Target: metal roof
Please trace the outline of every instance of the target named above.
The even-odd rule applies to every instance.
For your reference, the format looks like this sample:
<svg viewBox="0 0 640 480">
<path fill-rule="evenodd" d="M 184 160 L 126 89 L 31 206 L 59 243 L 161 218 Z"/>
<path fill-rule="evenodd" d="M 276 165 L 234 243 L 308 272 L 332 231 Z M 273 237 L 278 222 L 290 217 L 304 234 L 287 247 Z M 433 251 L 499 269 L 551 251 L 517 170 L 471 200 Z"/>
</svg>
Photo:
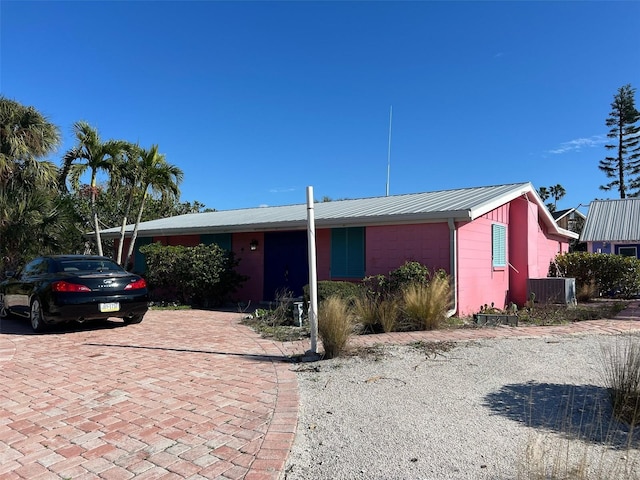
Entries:
<svg viewBox="0 0 640 480">
<path fill-rule="evenodd" d="M 622 242 L 640 242 L 640 198 L 627 198 L 629 199 L 605 200 L 595 200 L 591 202 L 587 215 L 586 222 L 580 237 L 580 241 L 587 242 L 591 241 Z"/>
<path fill-rule="evenodd" d="M 325 228 L 351 226 L 360 226 L 445 221 L 450 218 L 456 221 L 470 221 L 522 195 L 527 195 L 543 209 L 545 221 L 552 229 L 564 236 L 570 233 L 558 227 L 529 182 L 513 184 L 469 188 L 410 194 L 314 203 L 314 214 L 316 226 Z M 138 232 L 139 237 L 191 234 L 243 232 L 252 231 L 306 229 L 307 209 L 304 204 L 197 213 L 165 218 L 141 223 Z M 117 238 L 120 233 L 120 228 L 112 228 L 101 232 L 105 238 Z M 128 225 L 125 232 L 133 232 L 133 225 Z"/>
</svg>

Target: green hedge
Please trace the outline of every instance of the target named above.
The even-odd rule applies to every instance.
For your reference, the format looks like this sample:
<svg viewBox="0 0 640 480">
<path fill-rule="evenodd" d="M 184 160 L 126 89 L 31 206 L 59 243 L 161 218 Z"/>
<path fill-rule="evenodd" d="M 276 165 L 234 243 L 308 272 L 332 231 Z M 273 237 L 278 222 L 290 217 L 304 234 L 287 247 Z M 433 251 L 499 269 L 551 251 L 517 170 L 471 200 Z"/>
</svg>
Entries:
<svg viewBox="0 0 640 480">
<path fill-rule="evenodd" d="M 318 301 L 319 303 L 330 297 L 335 296 L 345 300 L 350 301 L 359 295 L 360 287 L 360 283 L 355 283 L 343 281 L 317 281 L 317 289 Z M 308 303 L 310 297 L 309 292 L 309 285 L 304 286 L 304 297 L 306 302 Z"/>
<path fill-rule="evenodd" d="M 585 285 L 594 284 L 601 295 L 614 296 L 629 298 L 640 292 L 640 260 L 636 258 L 612 254 L 604 254 L 581 252 L 574 252 L 559 255 L 551 263 L 549 269 L 549 276 L 575 278 L 577 290 Z"/>
</svg>

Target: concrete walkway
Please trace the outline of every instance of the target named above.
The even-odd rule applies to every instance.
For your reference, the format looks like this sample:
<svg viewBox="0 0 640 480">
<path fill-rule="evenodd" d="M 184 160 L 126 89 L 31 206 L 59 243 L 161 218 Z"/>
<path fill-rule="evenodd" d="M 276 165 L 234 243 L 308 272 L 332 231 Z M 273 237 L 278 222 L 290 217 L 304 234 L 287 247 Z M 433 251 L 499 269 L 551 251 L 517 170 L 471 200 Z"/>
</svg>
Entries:
<svg viewBox="0 0 640 480">
<path fill-rule="evenodd" d="M 280 479 L 296 432 L 298 408 L 297 380 L 287 357 L 304 353 L 309 347 L 309 341 L 280 343 L 262 339 L 247 327 L 242 326 L 236 313 L 196 311 L 151 311 L 141 324 L 124 327 L 116 321 L 82 329 L 58 329 L 44 335 L 31 334 L 28 322 L 11 319 L 0 322 L 0 478 L 5 479 L 181 479 Z M 640 303 L 636 300 L 614 320 L 598 320 L 551 327 L 507 327 L 449 330 L 358 336 L 351 343 L 362 346 L 384 343 L 404 344 L 419 341 L 462 341 L 482 338 L 551 336 L 577 334 L 616 334 L 640 330 Z"/>
</svg>

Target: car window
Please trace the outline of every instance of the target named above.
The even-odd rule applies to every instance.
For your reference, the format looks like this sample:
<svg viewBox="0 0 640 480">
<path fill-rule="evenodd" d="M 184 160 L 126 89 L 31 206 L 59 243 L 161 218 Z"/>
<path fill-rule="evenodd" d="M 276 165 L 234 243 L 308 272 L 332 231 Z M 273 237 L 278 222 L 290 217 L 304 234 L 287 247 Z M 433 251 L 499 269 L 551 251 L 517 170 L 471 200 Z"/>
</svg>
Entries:
<svg viewBox="0 0 640 480">
<path fill-rule="evenodd" d="M 77 259 L 73 260 L 66 260 L 60 262 L 62 270 L 66 272 L 74 272 L 78 271 L 89 272 L 122 271 L 121 267 L 112 261 L 96 259 L 95 260 L 85 259 Z"/>
<path fill-rule="evenodd" d="M 23 269 L 20 274 L 21 278 L 26 278 L 35 276 L 47 273 L 48 269 L 48 264 L 46 259 L 41 258 L 37 258 L 27 264 Z"/>
</svg>

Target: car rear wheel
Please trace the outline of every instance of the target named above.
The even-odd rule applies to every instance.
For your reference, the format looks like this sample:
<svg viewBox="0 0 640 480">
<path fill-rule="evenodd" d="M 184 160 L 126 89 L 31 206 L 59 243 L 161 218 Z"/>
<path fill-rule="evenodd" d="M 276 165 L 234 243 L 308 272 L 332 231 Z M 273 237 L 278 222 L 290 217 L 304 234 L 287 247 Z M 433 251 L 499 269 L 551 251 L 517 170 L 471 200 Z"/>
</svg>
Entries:
<svg viewBox="0 0 640 480">
<path fill-rule="evenodd" d="M 45 327 L 44 320 L 43 322 L 42 307 L 39 298 L 34 298 L 31 303 L 30 316 L 31 325 L 34 332 L 38 333 L 44 331 Z"/>
<path fill-rule="evenodd" d="M 137 324 L 141 323 L 142 320 L 144 315 L 134 315 L 134 316 L 127 318 L 124 319 L 125 324 L 129 325 L 130 324 Z"/>
<path fill-rule="evenodd" d="M 5 318 L 8 316 L 8 311 L 5 305 L 5 295 L 2 293 L 0 293 L 0 319 Z"/>
</svg>

